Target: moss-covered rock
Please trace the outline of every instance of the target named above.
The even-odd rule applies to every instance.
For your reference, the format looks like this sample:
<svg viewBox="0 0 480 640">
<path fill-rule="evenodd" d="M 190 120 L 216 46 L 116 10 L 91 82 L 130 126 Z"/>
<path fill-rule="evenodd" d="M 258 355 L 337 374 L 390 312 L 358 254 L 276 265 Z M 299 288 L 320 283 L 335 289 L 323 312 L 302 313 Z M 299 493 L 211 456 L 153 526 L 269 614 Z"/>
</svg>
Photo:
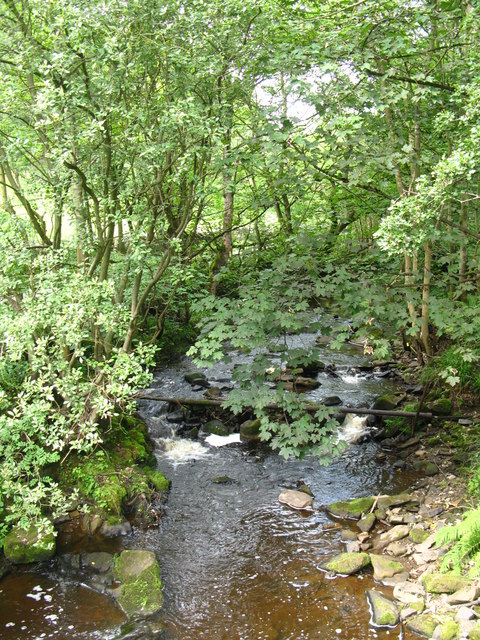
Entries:
<svg viewBox="0 0 480 640">
<path fill-rule="evenodd" d="M 428 407 L 433 414 L 443 416 L 452 414 L 453 408 L 453 404 L 451 400 L 447 398 L 439 398 L 433 402 L 428 405 Z"/>
<path fill-rule="evenodd" d="M 468 634 L 469 640 L 480 640 L 480 624 L 473 628 L 474 629 L 469 630 L 469 636 Z"/>
<path fill-rule="evenodd" d="M 143 550 L 128 550 L 122 552 L 115 561 L 114 576 L 121 583 L 118 604 L 128 616 L 146 616 L 157 612 L 163 604 L 162 585 L 159 566 L 155 556 L 152 552 Z"/>
<path fill-rule="evenodd" d="M 438 620 L 431 615 L 427 614 L 424 615 L 416 616 L 408 620 L 406 624 L 406 628 L 413 633 L 415 633 L 423 637 L 432 638 L 433 634 L 435 630 L 438 625 Z"/>
<path fill-rule="evenodd" d="M 339 575 L 351 575 L 370 565 L 370 556 L 366 553 L 342 553 L 321 565 L 324 569 Z"/>
<path fill-rule="evenodd" d="M 398 406 L 400 399 L 396 396 L 392 394 L 386 394 L 376 399 L 374 404 L 372 408 L 375 410 L 394 410 Z"/>
<path fill-rule="evenodd" d="M 374 572 L 374 579 L 380 581 L 393 577 L 395 575 L 407 572 L 404 566 L 401 562 L 393 560 L 385 556 L 374 554 L 370 554 L 370 557 Z"/>
<path fill-rule="evenodd" d="M 326 508 L 327 511 L 334 516 L 345 519 L 360 519 L 362 515 L 371 509 L 374 503 L 374 497 L 365 497 L 347 502 L 341 501 L 329 504 Z"/>
<path fill-rule="evenodd" d="M 223 424 L 220 420 L 215 420 L 208 421 L 204 426 L 204 430 L 209 433 L 220 436 L 226 436 L 230 435 L 230 431 L 227 426 Z"/>
<path fill-rule="evenodd" d="M 35 525 L 31 525 L 28 529 L 19 528 L 15 528 L 4 538 L 4 552 L 6 559 L 15 564 L 26 564 L 46 561 L 52 558 L 55 553 L 56 548 L 55 537 L 52 529 L 50 528 L 45 531 L 39 531 Z"/>
<path fill-rule="evenodd" d="M 92 506 L 94 511 L 104 520 L 123 523 L 125 515 L 133 517 L 137 525 L 146 526 L 158 522 L 157 508 L 152 507 L 153 500 L 158 498 L 158 494 L 167 492 L 170 484 L 161 472 L 151 468 L 151 456 L 156 465 L 152 447 L 145 424 L 136 417 L 125 417 L 113 419 L 110 425 L 106 425 L 107 432 L 105 436 L 103 448 L 88 456 L 78 455 L 71 455 L 59 471 L 58 479 L 62 488 L 67 491 L 74 487 L 80 494 L 80 499 Z"/>
<path fill-rule="evenodd" d="M 255 420 L 248 420 L 240 425 L 240 435 L 242 439 L 249 440 L 260 440 L 260 434 L 261 422 L 259 418 Z"/>
<path fill-rule="evenodd" d="M 429 533 L 422 528 L 420 527 L 414 527 L 410 530 L 409 534 L 409 538 L 416 544 L 419 544 L 423 542 L 429 535 Z"/>
<path fill-rule="evenodd" d="M 453 620 L 447 620 L 440 625 L 439 631 L 436 632 L 436 636 L 440 640 L 455 640 L 458 635 L 459 627 L 457 623 Z M 469 637 L 472 638 L 472 637 L 469 633 Z"/>
<path fill-rule="evenodd" d="M 165 477 L 161 471 L 155 470 L 146 470 L 146 475 L 149 481 L 155 489 L 156 491 L 165 492 L 169 491 L 171 485 L 171 481 Z"/>
<path fill-rule="evenodd" d="M 397 625 L 400 619 L 399 610 L 396 604 L 382 594 L 374 590 L 368 590 L 366 593 L 367 599 L 370 605 L 372 616 L 371 621 L 372 625 L 379 627 L 393 627 Z"/>
<path fill-rule="evenodd" d="M 451 572 L 442 574 L 434 573 L 425 575 L 422 580 L 427 592 L 437 594 L 445 593 L 450 594 L 468 586 L 470 582 L 467 578 L 457 575 Z"/>
</svg>

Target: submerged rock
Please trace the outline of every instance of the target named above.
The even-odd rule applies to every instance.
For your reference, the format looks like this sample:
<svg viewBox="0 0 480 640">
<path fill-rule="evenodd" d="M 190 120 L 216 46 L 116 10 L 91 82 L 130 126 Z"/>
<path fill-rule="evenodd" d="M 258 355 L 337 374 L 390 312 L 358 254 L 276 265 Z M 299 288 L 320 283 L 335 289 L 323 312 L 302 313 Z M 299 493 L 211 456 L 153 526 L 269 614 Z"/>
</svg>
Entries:
<svg viewBox="0 0 480 640">
<path fill-rule="evenodd" d="M 162 585 L 159 565 L 154 553 L 146 550 L 126 550 L 121 553 L 116 560 L 114 569 L 115 577 L 121 584 L 117 600 L 123 611 L 129 616 L 146 616 L 157 612 L 163 604 Z"/>
<path fill-rule="evenodd" d="M 355 573 L 370 565 L 370 556 L 364 552 L 360 552 L 358 553 L 343 553 L 336 556 L 330 560 L 322 564 L 322 568 L 333 573 L 341 575 L 350 575 Z"/>
<path fill-rule="evenodd" d="M 398 607 L 394 602 L 375 590 L 368 590 L 366 593 L 367 599 L 371 608 L 371 625 L 378 627 L 394 627 L 400 622 L 400 615 Z"/>
<path fill-rule="evenodd" d="M 4 544 L 4 554 L 7 560 L 15 564 L 26 564 L 46 561 L 52 558 L 55 553 L 56 547 L 54 532 L 50 530 L 44 531 L 39 531 L 35 525 L 31 525 L 28 529 L 19 528 L 15 528 L 5 537 Z"/>
<path fill-rule="evenodd" d="M 101 526 L 99 531 L 102 536 L 109 538 L 126 535 L 130 533 L 132 529 L 131 524 L 126 520 L 121 520 L 116 522 L 112 522 L 104 521 Z"/>
<path fill-rule="evenodd" d="M 92 552 L 90 553 L 86 553 L 81 555 L 81 562 L 84 567 L 88 568 L 93 572 L 102 574 L 107 573 L 111 570 L 113 566 L 113 562 L 114 558 L 112 554 L 105 552 Z"/>
</svg>

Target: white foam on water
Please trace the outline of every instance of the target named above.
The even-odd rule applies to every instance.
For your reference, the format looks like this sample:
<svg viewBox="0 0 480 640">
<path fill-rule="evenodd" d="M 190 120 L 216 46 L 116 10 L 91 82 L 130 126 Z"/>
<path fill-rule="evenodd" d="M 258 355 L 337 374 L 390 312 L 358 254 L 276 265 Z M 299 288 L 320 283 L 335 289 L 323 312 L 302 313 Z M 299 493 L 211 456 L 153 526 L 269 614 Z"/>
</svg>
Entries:
<svg viewBox="0 0 480 640">
<path fill-rule="evenodd" d="M 362 436 L 368 432 L 367 421 L 367 416 L 361 416 L 353 414 L 347 414 L 339 431 L 338 439 L 352 444 L 358 441 Z"/>
<path fill-rule="evenodd" d="M 205 442 L 214 447 L 220 447 L 225 446 L 230 444 L 239 443 L 241 442 L 240 433 L 235 433 L 227 436 L 222 436 L 214 434 L 210 434 L 205 440 Z"/>
<path fill-rule="evenodd" d="M 208 448 L 204 447 L 201 443 L 192 440 L 176 438 L 157 439 L 159 446 L 163 451 L 166 458 L 177 464 L 185 463 L 195 459 L 200 459 L 206 457 L 208 454 Z"/>
<path fill-rule="evenodd" d="M 341 375 L 341 379 L 344 383 L 349 384 L 359 384 L 360 380 L 360 376 L 347 374 L 348 375 Z"/>
</svg>

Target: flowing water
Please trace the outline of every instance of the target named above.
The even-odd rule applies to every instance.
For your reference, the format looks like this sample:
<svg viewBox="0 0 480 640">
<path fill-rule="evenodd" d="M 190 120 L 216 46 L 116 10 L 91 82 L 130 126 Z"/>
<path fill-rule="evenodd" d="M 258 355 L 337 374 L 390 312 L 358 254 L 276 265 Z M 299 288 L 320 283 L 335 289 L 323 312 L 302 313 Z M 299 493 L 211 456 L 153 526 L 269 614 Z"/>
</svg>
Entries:
<svg viewBox="0 0 480 640">
<path fill-rule="evenodd" d="M 286 461 L 259 445 L 233 444 L 223 447 L 210 446 L 203 440 L 185 440 L 175 435 L 175 426 L 168 421 L 166 404 L 143 399 L 138 408 L 157 444 L 158 467 L 173 481 L 165 516 L 156 530 L 136 531 L 122 541 L 125 547 L 153 549 L 160 560 L 164 585 L 165 603 L 159 619 L 165 627 L 165 637 L 174 640 L 327 640 L 338 637 L 350 640 L 402 638 L 402 629 L 378 630 L 370 627 L 364 591 L 374 584 L 370 575 L 332 579 L 319 568 L 327 557 L 343 549 L 338 530 L 319 507 L 333 501 L 405 490 L 414 481 L 411 475 L 393 468 L 391 458 L 377 458 L 378 445 L 373 442 L 353 445 L 328 467 L 321 467 L 314 458 Z M 6 640 L 48 638 L 106 639 L 121 637 L 122 614 L 107 599 L 81 585 L 72 585 L 51 568 L 41 574 L 28 572 L 11 576 L 0 582 L 0 637 Z M 320 387 L 309 396 L 316 401 L 331 395 L 340 395 L 344 405 L 367 406 L 374 397 L 395 389 L 396 382 L 360 372 L 359 367 L 367 361 L 355 348 L 338 354 L 325 350 L 324 361 L 336 365 L 337 377 L 319 373 Z M 152 390 L 167 396 L 202 396 L 202 392 L 193 392 L 183 377 L 194 366 L 186 358 L 174 366 L 157 374 Z M 316 496 L 312 513 L 291 510 L 277 502 L 282 488 L 294 488 L 304 482 Z M 230 364 L 219 364 L 206 373 L 212 385 L 230 387 L 232 367 L 246 357 L 235 356 Z M 349 420 L 344 430 L 350 440 L 364 425 L 364 421 Z M 150 638 L 140 629 L 129 633 L 128 638 Z M 308 342 L 315 338 L 307 334 L 300 339 Z"/>
</svg>

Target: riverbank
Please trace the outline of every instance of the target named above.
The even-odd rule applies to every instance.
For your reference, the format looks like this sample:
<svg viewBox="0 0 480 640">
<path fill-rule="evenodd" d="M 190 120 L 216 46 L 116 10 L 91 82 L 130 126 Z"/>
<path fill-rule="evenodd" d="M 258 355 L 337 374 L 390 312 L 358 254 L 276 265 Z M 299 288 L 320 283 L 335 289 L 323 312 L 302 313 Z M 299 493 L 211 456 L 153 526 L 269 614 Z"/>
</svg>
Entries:
<svg viewBox="0 0 480 640">
<path fill-rule="evenodd" d="M 468 487 L 473 479 L 464 466 L 468 458 L 464 447 L 470 442 L 472 448 L 477 446 L 478 416 L 473 414 L 471 419 L 462 420 L 463 424 L 425 425 L 411 438 L 403 434 L 383 441 L 387 451 L 396 451 L 394 464 L 400 469 L 407 465 L 418 470 L 421 475 L 405 494 L 366 497 L 362 500 L 327 505 L 326 510 L 340 529 L 346 552 L 327 560 L 322 567 L 333 576 L 373 571 L 374 587 L 365 591 L 365 603 L 371 614 L 370 624 L 375 628 L 400 628 L 404 638 L 423 637 L 444 640 L 463 638 L 480 638 L 479 609 L 480 582 L 477 571 L 472 571 L 476 549 L 465 544 L 458 554 L 451 550 L 467 529 L 460 528 L 465 512 L 474 508 L 477 502 Z M 480 526 L 478 516 L 472 528 Z"/>
</svg>

